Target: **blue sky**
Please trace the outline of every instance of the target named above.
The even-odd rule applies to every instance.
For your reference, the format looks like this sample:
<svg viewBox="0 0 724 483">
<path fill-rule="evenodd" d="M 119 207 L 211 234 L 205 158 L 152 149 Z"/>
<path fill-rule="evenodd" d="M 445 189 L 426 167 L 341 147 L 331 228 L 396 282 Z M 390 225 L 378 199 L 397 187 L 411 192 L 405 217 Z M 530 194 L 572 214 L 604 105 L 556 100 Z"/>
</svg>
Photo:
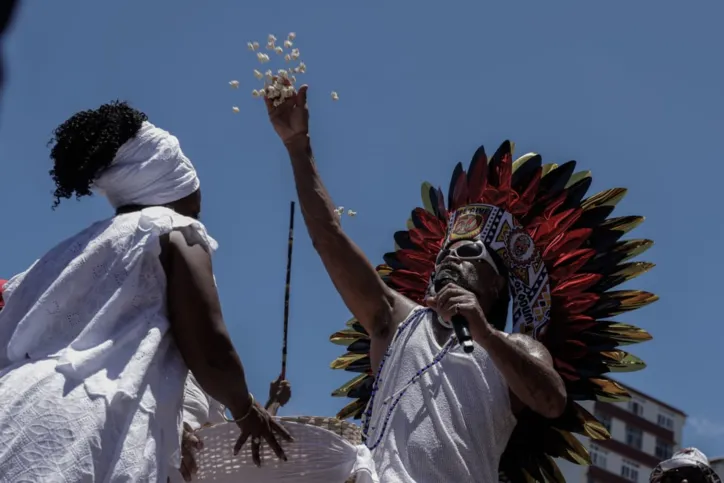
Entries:
<svg viewBox="0 0 724 483">
<path fill-rule="evenodd" d="M 644 372 L 621 376 L 621 380 L 684 410 L 691 416 L 684 443 L 697 445 L 711 456 L 724 455 L 724 418 L 720 410 L 724 394 L 720 279 L 722 242 L 720 138 L 724 124 L 724 65 L 721 60 L 723 4 L 713 1 L 687 3 L 669 1 L 609 2 L 411 2 L 262 2 L 169 0 L 108 2 L 80 0 L 60 2 L 25 2 L 7 46 L 9 78 L 2 104 L 0 192 L 4 199 L 1 276 L 19 272 L 57 242 L 112 212 L 104 199 L 70 200 L 53 213 L 47 142 L 54 127 L 75 112 L 121 97 L 147 113 L 152 122 L 176 134 L 200 173 L 204 195 L 203 221 L 221 246 L 214 263 L 226 320 L 245 364 L 251 388 L 261 395 L 279 372 L 288 204 L 295 196 L 289 162 L 266 119 L 262 102 L 252 99 L 254 58 L 245 42 L 295 31 L 308 74 L 313 143 L 322 175 L 336 203 L 358 211 L 358 218 L 344 220 L 345 229 L 376 264 L 393 245 L 392 232 L 403 228 L 410 210 L 419 204 L 419 185 L 426 180 L 446 187 L 455 162 L 466 162 L 480 143 L 492 152 L 506 137 L 516 141 L 518 154 L 536 150 L 549 162 L 577 159 L 581 168 L 593 170 L 595 190 L 624 185 L 631 190 L 616 214 L 644 214 L 648 220 L 630 236 L 652 238 L 658 243 L 643 258 L 659 266 L 633 284 L 662 296 L 655 305 L 620 319 L 647 328 L 656 339 L 633 350 L 650 365 Z M 284 413 L 332 415 L 345 402 L 328 394 L 350 376 L 329 370 L 328 363 L 342 352 L 326 340 L 349 316 L 328 278 L 298 217 L 292 284 L 289 367 L 294 396 Z M 242 82 L 239 91 L 228 88 L 232 78 Z M 339 91 L 339 103 L 330 101 L 331 90 Z"/>
</svg>

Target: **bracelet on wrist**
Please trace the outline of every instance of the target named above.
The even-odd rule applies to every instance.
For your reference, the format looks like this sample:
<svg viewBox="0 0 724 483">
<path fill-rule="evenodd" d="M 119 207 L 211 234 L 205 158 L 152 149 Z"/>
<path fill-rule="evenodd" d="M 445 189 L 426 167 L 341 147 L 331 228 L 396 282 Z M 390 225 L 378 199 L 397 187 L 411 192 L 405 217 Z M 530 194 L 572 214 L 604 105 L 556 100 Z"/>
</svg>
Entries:
<svg viewBox="0 0 724 483">
<path fill-rule="evenodd" d="M 255 399 L 253 394 L 249 393 L 249 407 L 245 414 L 241 417 L 235 419 L 226 417 L 225 411 L 222 413 L 224 418 L 227 422 L 231 422 L 238 423 L 246 419 L 251 413 L 254 407 L 255 403 Z"/>
</svg>

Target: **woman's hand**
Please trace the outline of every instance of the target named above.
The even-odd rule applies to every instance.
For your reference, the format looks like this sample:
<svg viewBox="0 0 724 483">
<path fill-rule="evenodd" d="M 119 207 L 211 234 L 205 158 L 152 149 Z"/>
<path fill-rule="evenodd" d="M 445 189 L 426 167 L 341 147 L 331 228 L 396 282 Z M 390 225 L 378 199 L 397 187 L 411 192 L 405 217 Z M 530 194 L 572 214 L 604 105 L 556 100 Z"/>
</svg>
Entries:
<svg viewBox="0 0 724 483">
<path fill-rule="evenodd" d="M 188 423 L 184 422 L 183 427 L 182 442 L 181 446 L 182 452 L 182 458 L 180 470 L 184 480 L 188 482 L 192 481 L 193 477 L 198 472 L 198 467 L 195 458 L 195 451 L 203 449 L 203 442 L 194 434 L 192 429 Z"/>
<path fill-rule="evenodd" d="M 249 438 L 251 438 L 252 459 L 257 466 L 261 466 L 261 456 L 260 451 L 261 439 L 263 438 L 279 458 L 286 462 L 287 458 L 277 439 L 277 435 L 289 442 L 294 440 L 287 430 L 272 418 L 266 410 L 254 402 L 244 414 L 239 418 L 237 413 L 231 412 L 237 420 L 237 424 L 241 430 L 241 434 L 234 448 L 234 456 L 238 453 Z"/>
<path fill-rule="evenodd" d="M 270 120 L 273 127 L 288 150 L 290 150 L 307 147 L 309 142 L 308 125 L 309 115 L 307 104 L 307 94 L 308 86 L 304 85 L 299 90 L 294 96 L 286 99 L 283 103 L 276 107 L 273 106 L 273 101 L 267 98 L 265 100 Z"/>
<path fill-rule="evenodd" d="M 291 397 L 291 388 L 290 383 L 286 380 L 282 379 L 282 374 L 277 379 L 270 384 L 269 399 L 269 404 L 277 403 L 281 406 L 287 405 Z"/>
</svg>

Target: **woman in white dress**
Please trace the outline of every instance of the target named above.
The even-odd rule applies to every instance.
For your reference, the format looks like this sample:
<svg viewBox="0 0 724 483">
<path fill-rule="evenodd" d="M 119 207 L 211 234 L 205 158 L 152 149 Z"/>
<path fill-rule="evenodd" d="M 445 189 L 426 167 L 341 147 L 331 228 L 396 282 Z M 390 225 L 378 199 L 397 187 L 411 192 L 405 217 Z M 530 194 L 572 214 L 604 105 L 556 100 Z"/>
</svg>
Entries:
<svg viewBox="0 0 724 483">
<path fill-rule="evenodd" d="M 51 152 L 56 207 L 62 199 L 102 193 L 115 209 L 115 216 L 95 223 L 53 248 L 24 272 L 7 281 L 4 292 L 5 307 L 0 313 L 0 480 L 7 483 L 78 482 L 166 482 L 171 468 L 180 468 L 183 388 L 190 369 L 203 390 L 230 410 L 241 430 L 236 451 L 249 439 L 256 454 L 263 438 L 282 460 L 286 458 L 276 438 L 291 438 L 248 393 L 243 366 L 233 347 L 222 316 L 210 260 L 217 245 L 200 222 L 201 194 L 195 169 L 172 135 L 148 122 L 145 115 L 124 103 L 116 102 L 76 114 L 56 129 Z"/>
</svg>

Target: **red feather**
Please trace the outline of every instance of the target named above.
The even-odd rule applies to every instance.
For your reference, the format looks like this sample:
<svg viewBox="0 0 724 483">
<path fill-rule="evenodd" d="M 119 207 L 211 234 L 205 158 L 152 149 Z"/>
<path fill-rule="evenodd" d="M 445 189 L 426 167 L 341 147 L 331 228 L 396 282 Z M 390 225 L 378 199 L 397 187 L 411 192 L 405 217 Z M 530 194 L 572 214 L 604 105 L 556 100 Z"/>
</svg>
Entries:
<svg viewBox="0 0 724 483">
<path fill-rule="evenodd" d="M 468 198 L 468 190 L 467 177 L 465 171 L 462 171 L 456 180 L 453 192 L 453 206 L 449 207 L 451 211 L 464 206 L 469 203 Z"/>
<path fill-rule="evenodd" d="M 553 295 L 553 305 L 559 307 L 560 311 L 571 315 L 575 315 L 583 313 L 594 305 L 600 299 L 599 295 L 592 293 L 584 293 L 571 297 L 568 296 L 564 297 Z"/>
<path fill-rule="evenodd" d="M 542 171 L 542 168 L 538 167 L 536 173 L 524 191 L 519 194 L 514 204 L 511 204 L 509 211 L 516 216 L 522 216 L 529 212 L 531 208 L 539 189 Z"/>
<path fill-rule="evenodd" d="M 415 216 L 427 231 L 432 235 L 438 237 L 444 237 L 447 226 L 438 218 L 423 208 L 416 208 L 414 211 Z"/>
<path fill-rule="evenodd" d="M 585 274 L 574 275 L 558 285 L 552 290 L 552 295 L 563 297 L 570 297 L 582 293 L 594 285 L 604 277 L 600 274 L 587 273 Z"/>
<path fill-rule="evenodd" d="M 571 252 L 579 248 L 590 236 L 593 230 L 589 228 L 581 228 L 560 234 L 558 239 L 552 242 L 544 251 L 542 257 L 547 261 L 558 259 L 561 255 Z"/>
<path fill-rule="evenodd" d="M 480 150 L 479 156 L 472 165 L 472 169 L 468 174 L 468 197 L 471 203 L 483 203 L 483 194 L 487 187 L 487 179 L 488 163 L 487 156 L 483 150 Z"/>
</svg>

